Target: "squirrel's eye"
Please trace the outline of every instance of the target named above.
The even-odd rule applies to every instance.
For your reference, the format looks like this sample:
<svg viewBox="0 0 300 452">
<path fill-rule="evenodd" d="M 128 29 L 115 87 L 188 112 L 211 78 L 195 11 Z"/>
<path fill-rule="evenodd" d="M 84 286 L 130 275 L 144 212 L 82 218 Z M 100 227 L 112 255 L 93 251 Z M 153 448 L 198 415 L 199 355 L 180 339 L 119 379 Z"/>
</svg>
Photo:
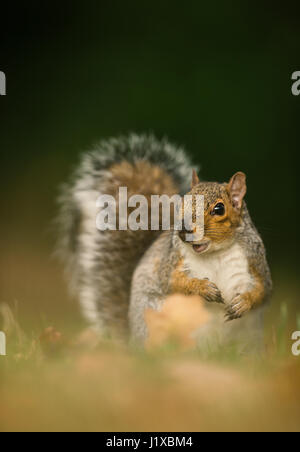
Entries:
<svg viewBox="0 0 300 452">
<path fill-rule="evenodd" d="M 213 215 L 223 216 L 225 213 L 225 207 L 223 203 L 218 203 L 214 208 L 212 212 L 212 216 Z"/>
</svg>

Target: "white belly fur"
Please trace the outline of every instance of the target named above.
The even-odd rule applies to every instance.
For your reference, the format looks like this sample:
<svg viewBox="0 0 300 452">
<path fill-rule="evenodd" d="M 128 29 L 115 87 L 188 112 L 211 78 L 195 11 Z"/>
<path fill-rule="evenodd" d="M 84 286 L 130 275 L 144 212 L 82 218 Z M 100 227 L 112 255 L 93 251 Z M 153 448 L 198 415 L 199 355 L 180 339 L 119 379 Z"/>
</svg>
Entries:
<svg viewBox="0 0 300 452">
<path fill-rule="evenodd" d="M 225 250 L 210 254 L 197 255 L 191 248 L 182 244 L 182 254 L 184 261 L 184 268 L 188 273 L 190 277 L 201 279 L 207 278 L 217 286 L 221 292 L 226 305 L 230 303 L 237 294 L 245 292 L 251 288 L 252 280 L 247 259 L 241 247 L 236 244 Z M 238 343 L 240 350 L 251 350 L 256 351 L 262 344 L 263 322 L 262 309 L 258 309 L 245 315 L 242 319 L 235 320 L 230 322 L 225 322 L 225 306 L 214 303 L 206 303 L 206 307 L 211 315 L 209 323 L 201 328 L 197 333 L 200 345 L 211 350 L 218 346 L 233 342 Z"/>
<path fill-rule="evenodd" d="M 207 278 L 217 286 L 221 292 L 226 304 L 230 303 L 237 294 L 245 292 L 250 288 L 252 282 L 247 259 L 242 249 L 239 245 L 235 244 L 225 250 L 209 254 L 198 255 L 189 247 L 184 246 L 183 252 L 184 262 L 184 268 L 192 278 L 203 279 Z"/>
</svg>

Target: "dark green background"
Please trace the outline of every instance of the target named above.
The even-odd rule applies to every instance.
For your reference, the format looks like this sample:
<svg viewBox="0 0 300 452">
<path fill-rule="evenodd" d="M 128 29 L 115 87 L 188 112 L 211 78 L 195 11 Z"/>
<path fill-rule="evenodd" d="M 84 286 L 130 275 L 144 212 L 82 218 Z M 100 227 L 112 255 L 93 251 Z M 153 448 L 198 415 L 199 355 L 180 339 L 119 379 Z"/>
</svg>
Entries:
<svg viewBox="0 0 300 452">
<path fill-rule="evenodd" d="M 29 300 L 34 278 L 31 274 L 30 254 L 39 256 L 37 267 L 49 262 L 54 238 L 51 223 L 56 211 L 55 201 L 58 185 L 65 180 L 78 158 L 78 154 L 99 139 L 129 132 L 154 132 L 158 137 L 167 136 L 176 143 L 184 145 L 202 167 L 202 179 L 226 181 L 239 169 L 248 174 L 248 203 L 253 217 L 265 240 L 274 272 L 280 279 L 281 269 L 297 276 L 299 269 L 299 186 L 297 161 L 300 111 L 300 98 L 291 95 L 291 74 L 300 69 L 300 51 L 299 2 L 206 2 L 132 1 L 32 2 L 28 1 L 1 9 L 0 69 L 7 75 L 7 96 L 0 99 L 1 198 L 3 205 L 1 210 L 2 276 L 0 296 L 8 301 L 16 297 L 21 298 L 25 283 L 18 286 L 21 272 L 31 283 L 25 298 Z M 44 276 L 39 291 L 32 298 L 46 299 L 43 287 L 56 285 L 56 276 L 51 280 Z M 24 263 L 18 265 L 20 253 Z"/>
</svg>

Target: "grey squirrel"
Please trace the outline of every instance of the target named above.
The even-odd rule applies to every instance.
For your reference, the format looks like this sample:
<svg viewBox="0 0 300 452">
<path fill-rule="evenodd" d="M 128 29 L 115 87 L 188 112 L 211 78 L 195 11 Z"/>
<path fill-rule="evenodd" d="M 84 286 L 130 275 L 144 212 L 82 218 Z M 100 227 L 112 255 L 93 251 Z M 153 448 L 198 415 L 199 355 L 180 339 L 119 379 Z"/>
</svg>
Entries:
<svg viewBox="0 0 300 452">
<path fill-rule="evenodd" d="M 158 140 L 152 136 L 131 135 L 100 142 L 94 150 L 85 154 L 71 181 L 63 187 L 60 199 L 60 235 L 59 250 L 65 262 L 73 291 L 79 299 L 83 314 L 90 324 L 101 333 L 108 332 L 122 336 L 130 334 L 133 339 L 143 343 L 147 337 L 147 328 L 144 317 L 145 308 L 159 309 L 168 295 L 178 293 L 189 295 L 201 295 L 214 312 L 212 321 L 213 331 L 226 334 L 235 329 L 237 324 L 244 330 L 257 326 L 261 313 L 260 308 L 271 294 L 272 283 L 263 242 L 251 220 L 244 198 L 246 193 L 246 176 L 242 173 L 235 174 L 228 184 L 200 182 L 195 168 L 184 150 L 172 145 L 166 140 Z M 186 241 L 186 231 L 99 231 L 96 227 L 97 206 L 96 202 L 100 194 L 109 194 L 117 197 L 119 187 L 128 187 L 128 195 L 141 194 L 149 198 L 154 194 L 161 195 L 187 194 L 190 190 L 192 177 L 192 194 L 204 194 L 204 239 L 196 243 Z"/>
</svg>

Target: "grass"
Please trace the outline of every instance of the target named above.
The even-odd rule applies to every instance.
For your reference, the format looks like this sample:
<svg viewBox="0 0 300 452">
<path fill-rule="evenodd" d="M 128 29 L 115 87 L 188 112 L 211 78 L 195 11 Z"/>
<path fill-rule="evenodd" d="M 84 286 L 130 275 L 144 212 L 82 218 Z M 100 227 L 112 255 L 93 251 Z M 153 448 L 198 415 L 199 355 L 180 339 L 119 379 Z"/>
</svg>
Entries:
<svg viewBox="0 0 300 452">
<path fill-rule="evenodd" d="M 281 306 L 276 337 L 269 337 L 267 352 L 261 357 L 241 357 L 236 351 L 235 347 L 220 349 L 205 357 L 195 350 L 180 350 L 175 345 L 146 352 L 104 341 L 96 346 L 91 335 L 79 339 L 72 335 L 62 335 L 50 329 L 40 338 L 24 336 L 19 330 L 7 336 L 12 339 L 8 356 L 0 361 L 0 402 L 0 431 L 300 431 L 300 359 L 292 357 L 287 343 L 289 314 L 287 305 Z"/>
<path fill-rule="evenodd" d="M 43 255 L 16 246 L 14 260 L 8 265 L 11 252 L 0 254 L 2 277 L 0 301 L 17 299 L 18 303 L 10 304 L 15 314 L 12 318 L 6 313 L 7 346 L 7 357 L 0 357 L 0 431 L 237 431 L 300 431 L 300 357 L 294 357 L 291 352 L 293 331 L 300 330 L 300 315 L 298 307 L 298 282 L 280 269 L 274 271 L 274 280 L 278 282 L 266 321 L 266 350 L 262 356 L 240 356 L 237 344 L 212 350 L 206 353 L 188 348 L 183 349 L 173 342 L 153 350 L 143 351 L 106 341 L 96 345 L 93 336 L 81 334 L 82 324 L 76 310 L 76 304 L 66 303 L 67 297 L 59 268 Z M 51 324 L 61 333 L 53 329 L 45 331 Z M 0 331 L 4 328 L 0 321 Z"/>
</svg>

